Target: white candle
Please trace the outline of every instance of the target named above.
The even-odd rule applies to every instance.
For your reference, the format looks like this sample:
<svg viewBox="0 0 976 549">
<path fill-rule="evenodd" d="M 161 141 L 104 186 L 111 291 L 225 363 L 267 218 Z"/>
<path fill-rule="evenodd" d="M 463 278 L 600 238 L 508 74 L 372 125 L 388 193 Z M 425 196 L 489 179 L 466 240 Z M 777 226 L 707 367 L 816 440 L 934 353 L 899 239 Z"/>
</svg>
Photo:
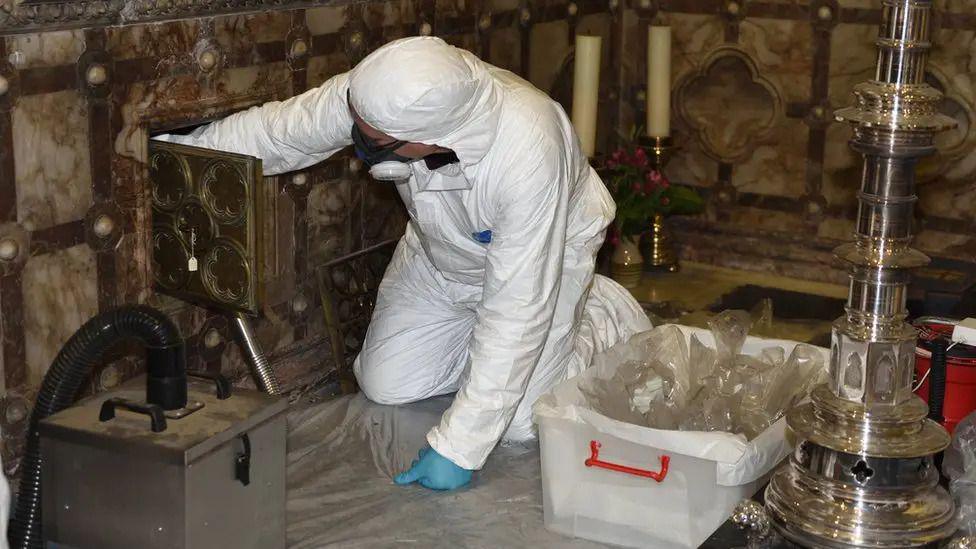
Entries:
<svg viewBox="0 0 976 549">
<path fill-rule="evenodd" d="M 667 26 L 660 26 L 650 25 L 648 29 L 646 110 L 647 118 L 646 123 L 648 136 L 655 137 L 663 137 L 670 135 L 670 104 L 671 82 L 671 29 Z"/>
<path fill-rule="evenodd" d="M 573 94 L 572 119 L 574 127 L 581 142 L 582 150 L 589 157 L 593 157 L 595 150 L 600 63 L 601 57 L 601 37 L 594 36 L 576 35 Z"/>
</svg>

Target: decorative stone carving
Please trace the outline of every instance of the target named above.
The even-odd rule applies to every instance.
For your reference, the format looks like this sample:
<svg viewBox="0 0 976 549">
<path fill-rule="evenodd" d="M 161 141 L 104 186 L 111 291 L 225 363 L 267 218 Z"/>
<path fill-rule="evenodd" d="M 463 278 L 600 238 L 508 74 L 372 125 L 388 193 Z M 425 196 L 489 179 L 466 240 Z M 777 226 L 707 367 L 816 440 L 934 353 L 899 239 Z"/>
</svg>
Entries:
<svg viewBox="0 0 976 549">
<path fill-rule="evenodd" d="M 761 76 L 751 58 L 741 49 L 726 46 L 716 49 L 697 70 L 687 74 L 679 80 L 675 94 L 676 114 L 692 131 L 708 154 L 719 161 L 733 163 L 748 156 L 759 142 L 766 136 L 781 117 L 783 107 L 781 97 L 774 85 Z"/>
<path fill-rule="evenodd" d="M 318 6 L 322 3 L 309 0 L 53 0 L 26 0 L 22 2 L 0 3 L 0 35 L 33 31 L 126 24 L 213 15 L 269 9 L 283 9 Z"/>
</svg>

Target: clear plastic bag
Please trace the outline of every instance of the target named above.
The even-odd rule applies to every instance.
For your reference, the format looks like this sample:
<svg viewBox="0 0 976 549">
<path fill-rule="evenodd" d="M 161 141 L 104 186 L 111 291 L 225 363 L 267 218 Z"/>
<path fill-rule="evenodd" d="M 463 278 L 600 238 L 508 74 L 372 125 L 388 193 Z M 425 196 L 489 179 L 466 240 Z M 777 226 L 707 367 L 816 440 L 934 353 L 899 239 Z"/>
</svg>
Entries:
<svg viewBox="0 0 976 549">
<path fill-rule="evenodd" d="M 783 347 L 770 346 L 748 355 L 741 353 L 751 321 L 750 314 L 743 311 L 727 311 L 716 316 L 709 322 L 716 349 L 711 348 L 694 335 L 687 338 L 678 326 L 666 325 L 638 335 L 606 352 L 599 360 L 619 365 L 609 379 L 589 379 L 580 383 L 579 388 L 591 408 L 613 419 L 660 429 L 692 431 L 722 431 L 740 434 L 751 440 L 781 417 L 795 403 L 806 396 L 823 371 L 824 359 L 820 349 L 798 344 L 786 358 Z"/>
<path fill-rule="evenodd" d="M 966 416 L 955 428 L 950 446 L 946 451 L 943 463 L 943 471 L 950 480 L 949 489 L 955 501 L 959 534 L 964 535 L 976 535 L 976 411 Z"/>
</svg>

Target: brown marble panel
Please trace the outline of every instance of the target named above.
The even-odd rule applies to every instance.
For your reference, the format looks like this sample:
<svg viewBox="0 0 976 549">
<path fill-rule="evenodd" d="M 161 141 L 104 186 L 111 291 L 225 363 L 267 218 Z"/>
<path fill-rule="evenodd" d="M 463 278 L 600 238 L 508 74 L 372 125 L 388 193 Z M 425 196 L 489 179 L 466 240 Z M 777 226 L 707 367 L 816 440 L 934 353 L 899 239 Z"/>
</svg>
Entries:
<svg viewBox="0 0 976 549">
<path fill-rule="evenodd" d="M 16 184 L 13 153 L 13 138 L 9 96 L 0 97 L 0 223 L 16 221 Z M 6 41 L 0 38 L 0 59 L 6 58 L 7 54 Z"/>
<path fill-rule="evenodd" d="M 314 7 L 306 10 L 306 23 L 310 32 L 314 35 L 322 35 L 336 33 L 346 24 L 347 19 L 347 8 L 343 6 L 331 6 L 327 7 Z"/>
<path fill-rule="evenodd" d="M 214 18 L 215 39 L 225 52 L 234 51 L 249 51 L 257 44 L 267 42 L 284 41 L 291 26 L 291 16 L 289 11 L 269 11 L 257 14 L 224 16 Z"/>
<path fill-rule="evenodd" d="M 8 52 L 15 55 L 22 60 L 17 66 L 22 69 L 41 67 L 49 67 L 74 64 L 85 49 L 85 40 L 82 30 L 69 30 L 39 33 L 15 35 L 8 38 Z"/>
<path fill-rule="evenodd" d="M 487 0 L 486 5 L 487 9 L 495 13 L 510 10 L 516 10 L 519 6 L 519 0 Z"/>
<path fill-rule="evenodd" d="M 22 271 L 18 270 L 7 274 L 0 274 L 0 333 L 3 358 L 5 387 L 9 388 L 19 386 L 26 380 L 25 354 L 24 311 L 23 293 L 21 288 L 22 280 Z"/>
<path fill-rule="evenodd" d="M 531 83 L 542 90 L 548 90 L 552 87 L 563 60 L 570 53 L 572 46 L 568 40 L 569 28 L 566 21 L 552 21 L 554 22 L 536 24 L 532 26 L 531 37 L 529 45 L 530 52 L 528 78 Z"/>
<path fill-rule="evenodd" d="M 20 70 L 20 76 L 21 95 L 31 95 L 46 94 L 75 88 L 77 84 L 76 70 L 75 65 L 58 65 L 56 66 L 44 66 Z"/>
<path fill-rule="evenodd" d="M 512 25 L 506 28 L 494 29 L 490 31 L 490 42 L 488 60 L 493 64 L 500 67 L 518 67 L 520 56 L 520 33 L 518 29 Z"/>
<path fill-rule="evenodd" d="M 308 87 L 316 87 L 322 84 L 330 78 L 334 76 L 350 69 L 351 67 L 345 54 L 341 53 L 337 53 L 329 56 L 319 56 L 310 58 L 307 71 Z"/>
<path fill-rule="evenodd" d="M 18 220 L 27 230 L 36 230 L 82 218 L 92 202 L 87 109 L 83 98 L 75 90 L 20 98 L 12 112 L 14 143 L 14 159 L 17 187 Z"/>
<path fill-rule="evenodd" d="M 105 29 L 108 35 L 107 49 L 116 61 L 123 60 L 154 57 L 167 64 L 185 61 L 191 53 L 201 27 L 200 21 L 190 19 L 180 21 L 161 23 L 112 27 Z"/>
<path fill-rule="evenodd" d="M 84 242 L 84 220 L 75 220 L 32 232 L 30 254 L 35 255 L 48 253 L 73 247 Z"/>
<path fill-rule="evenodd" d="M 27 379 L 30 384 L 36 386 L 62 346 L 79 327 L 97 313 L 98 305 L 94 254 L 85 244 L 57 252 L 31 257 L 24 267 L 22 284 L 24 297 L 24 323 L 26 351 Z"/>
</svg>

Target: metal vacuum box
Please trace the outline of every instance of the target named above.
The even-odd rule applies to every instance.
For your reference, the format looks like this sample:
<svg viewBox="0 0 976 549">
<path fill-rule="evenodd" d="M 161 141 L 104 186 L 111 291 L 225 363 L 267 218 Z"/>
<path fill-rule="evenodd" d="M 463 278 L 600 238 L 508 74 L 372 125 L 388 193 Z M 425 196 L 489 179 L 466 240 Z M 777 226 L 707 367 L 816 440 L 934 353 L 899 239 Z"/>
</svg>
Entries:
<svg viewBox="0 0 976 549">
<path fill-rule="evenodd" d="M 285 547 L 286 417 L 287 400 L 250 390 L 235 389 L 231 396 L 219 399 L 213 383 L 190 381 L 188 408 L 165 414 L 165 430 L 152 432 L 150 417 L 116 406 L 113 419 L 106 419 L 104 402 L 119 398 L 138 403 L 145 400 L 145 378 L 139 378 L 112 392 L 99 394 L 44 420 L 39 427 L 42 460 L 43 533 L 47 548 L 94 549 L 212 549 L 220 547 L 273 549 Z M 201 403 L 202 408 L 185 413 Z"/>
</svg>

